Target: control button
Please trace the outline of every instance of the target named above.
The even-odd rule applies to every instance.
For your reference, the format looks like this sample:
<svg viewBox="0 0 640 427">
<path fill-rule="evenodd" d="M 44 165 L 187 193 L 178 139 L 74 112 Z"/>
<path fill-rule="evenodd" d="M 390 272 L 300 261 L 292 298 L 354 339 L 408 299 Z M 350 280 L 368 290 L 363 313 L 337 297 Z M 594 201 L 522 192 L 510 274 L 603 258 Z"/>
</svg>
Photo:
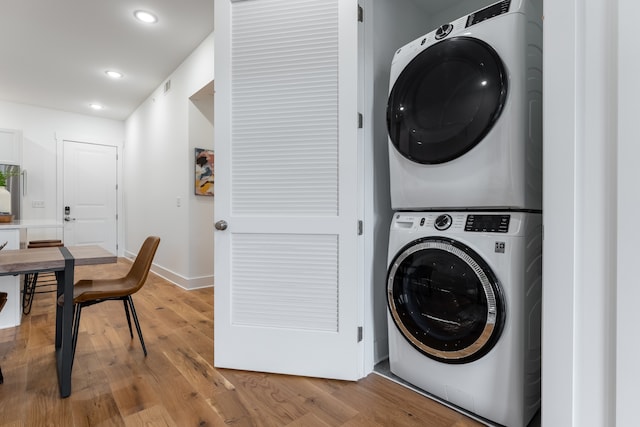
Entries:
<svg viewBox="0 0 640 427">
<path fill-rule="evenodd" d="M 437 230 L 442 231 L 447 229 L 451 226 L 452 222 L 452 220 L 451 216 L 447 214 L 444 214 L 437 217 L 434 223 L 434 226 Z"/>
<path fill-rule="evenodd" d="M 436 40 L 440 40 L 447 36 L 453 29 L 453 25 L 451 24 L 444 24 L 437 29 L 435 34 L 435 38 Z"/>
<path fill-rule="evenodd" d="M 425 217 L 421 218 L 420 222 L 420 226 L 424 226 L 425 222 L 425 218 L 423 218 Z"/>
</svg>

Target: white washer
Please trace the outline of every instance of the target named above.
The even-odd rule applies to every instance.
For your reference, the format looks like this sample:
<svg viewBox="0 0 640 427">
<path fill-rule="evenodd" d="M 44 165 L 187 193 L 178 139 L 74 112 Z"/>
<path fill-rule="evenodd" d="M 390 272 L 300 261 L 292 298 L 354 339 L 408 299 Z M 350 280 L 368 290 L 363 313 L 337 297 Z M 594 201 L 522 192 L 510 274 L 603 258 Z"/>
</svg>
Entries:
<svg viewBox="0 0 640 427">
<path fill-rule="evenodd" d="M 540 0 L 504 0 L 444 25 L 400 48 L 394 56 L 391 69 L 387 116 L 389 140 L 390 183 L 392 208 L 396 210 L 409 210 L 467 208 L 542 209 L 542 8 Z"/>
<path fill-rule="evenodd" d="M 387 284 L 389 355 L 391 373 L 443 400 L 495 423 L 511 427 L 526 426 L 540 406 L 542 238 L 541 214 L 516 212 L 406 212 L 395 214 L 391 225 Z"/>
</svg>

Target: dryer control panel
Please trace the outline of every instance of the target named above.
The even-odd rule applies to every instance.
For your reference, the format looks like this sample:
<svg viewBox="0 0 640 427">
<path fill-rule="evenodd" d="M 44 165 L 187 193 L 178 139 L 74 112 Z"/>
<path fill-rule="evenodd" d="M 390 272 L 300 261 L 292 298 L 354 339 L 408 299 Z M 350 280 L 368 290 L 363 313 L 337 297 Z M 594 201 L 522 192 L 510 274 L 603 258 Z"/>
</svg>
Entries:
<svg viewBox="0 0 640 427">
<path fill-rule="evenodd" d="M 491 5 L 485 8 L 475 12 L 469 15 L 468 16 L 465 28 L 467 28 L 473 25 L 500 15 L 508 12 L 510 6 L 511 0 L 504 0 L 502 1 Z"/>
<path fill-rule="evenodd" d="M 464 230 L 468 232 L 484 232 L 507 233 L 509 229 L 510 215 L 473 214 L 467 216 Z"/>
</svg>

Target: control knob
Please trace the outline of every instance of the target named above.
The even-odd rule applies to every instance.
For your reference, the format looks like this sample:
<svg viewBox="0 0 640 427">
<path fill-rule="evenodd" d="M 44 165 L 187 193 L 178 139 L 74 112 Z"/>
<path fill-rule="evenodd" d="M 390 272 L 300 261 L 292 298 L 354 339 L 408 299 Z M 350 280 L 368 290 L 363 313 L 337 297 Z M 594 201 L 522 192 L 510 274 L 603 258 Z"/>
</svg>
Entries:
<svg viewBox="0 0 640 427">
<path fill-rule="evenodd" d="M 434 227 L 438 230 L 441 231 L 446 230 L 451 226 L 452 222 L 452 218 L 451 216 L 447 214 L 442 214 L 444 215 L 439 215 L 436 219 L 434 223 Z"/>
<path fill-rule="evenodd" d="M 453 29 L 453 25 L 451 24 L 446 24 L 442 25 L 436 30 L 435 37 L 436 40 L 440 40 L 447 36 Z"/>
</svg>

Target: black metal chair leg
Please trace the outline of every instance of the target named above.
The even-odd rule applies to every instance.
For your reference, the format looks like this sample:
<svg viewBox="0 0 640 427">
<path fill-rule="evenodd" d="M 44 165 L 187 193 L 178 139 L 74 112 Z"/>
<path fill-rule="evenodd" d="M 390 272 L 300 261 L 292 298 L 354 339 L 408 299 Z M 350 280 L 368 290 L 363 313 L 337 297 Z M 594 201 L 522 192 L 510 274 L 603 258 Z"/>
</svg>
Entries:
<svg viewBox="0 0 640 427">
<path fill-rule="evenodd" d="M 127 300 L 129 303 L 135 324 L 139 337 L 143 350 L 145 357 L 147 356 L 147 352 L 145 344 L 143 338 L 137 315 L 133 301 L 131 296 L 127 296 Z"/>
<path fill-rule="evenodd" d="M 129 329 L 131 339 L 133 339 L 133 334 L 132 327 L 129 310 L 128 304 L 126 299 L 121 300 L 123 301 L 125 311 Z"/>
<path fill-rule="evenodd" d="M 38 277 L 38 273 L 34 273 L 30 274 L 25 274 L 24 276 L 22 298 L 22 308 L 23 314 L 27 315 L 30 313 L 32 305 L 37 283 Z"/>
<path fill-rule="evenodd" d="M 73 363 L 75 359 L 75 355 L 78 337 L 80 320 L 81 313 L 83 305 L 81 304 L 76 304 L 74 308 L 74 323 L 72 331 L 72 366 L 73 368 Z"/>
</svg>

